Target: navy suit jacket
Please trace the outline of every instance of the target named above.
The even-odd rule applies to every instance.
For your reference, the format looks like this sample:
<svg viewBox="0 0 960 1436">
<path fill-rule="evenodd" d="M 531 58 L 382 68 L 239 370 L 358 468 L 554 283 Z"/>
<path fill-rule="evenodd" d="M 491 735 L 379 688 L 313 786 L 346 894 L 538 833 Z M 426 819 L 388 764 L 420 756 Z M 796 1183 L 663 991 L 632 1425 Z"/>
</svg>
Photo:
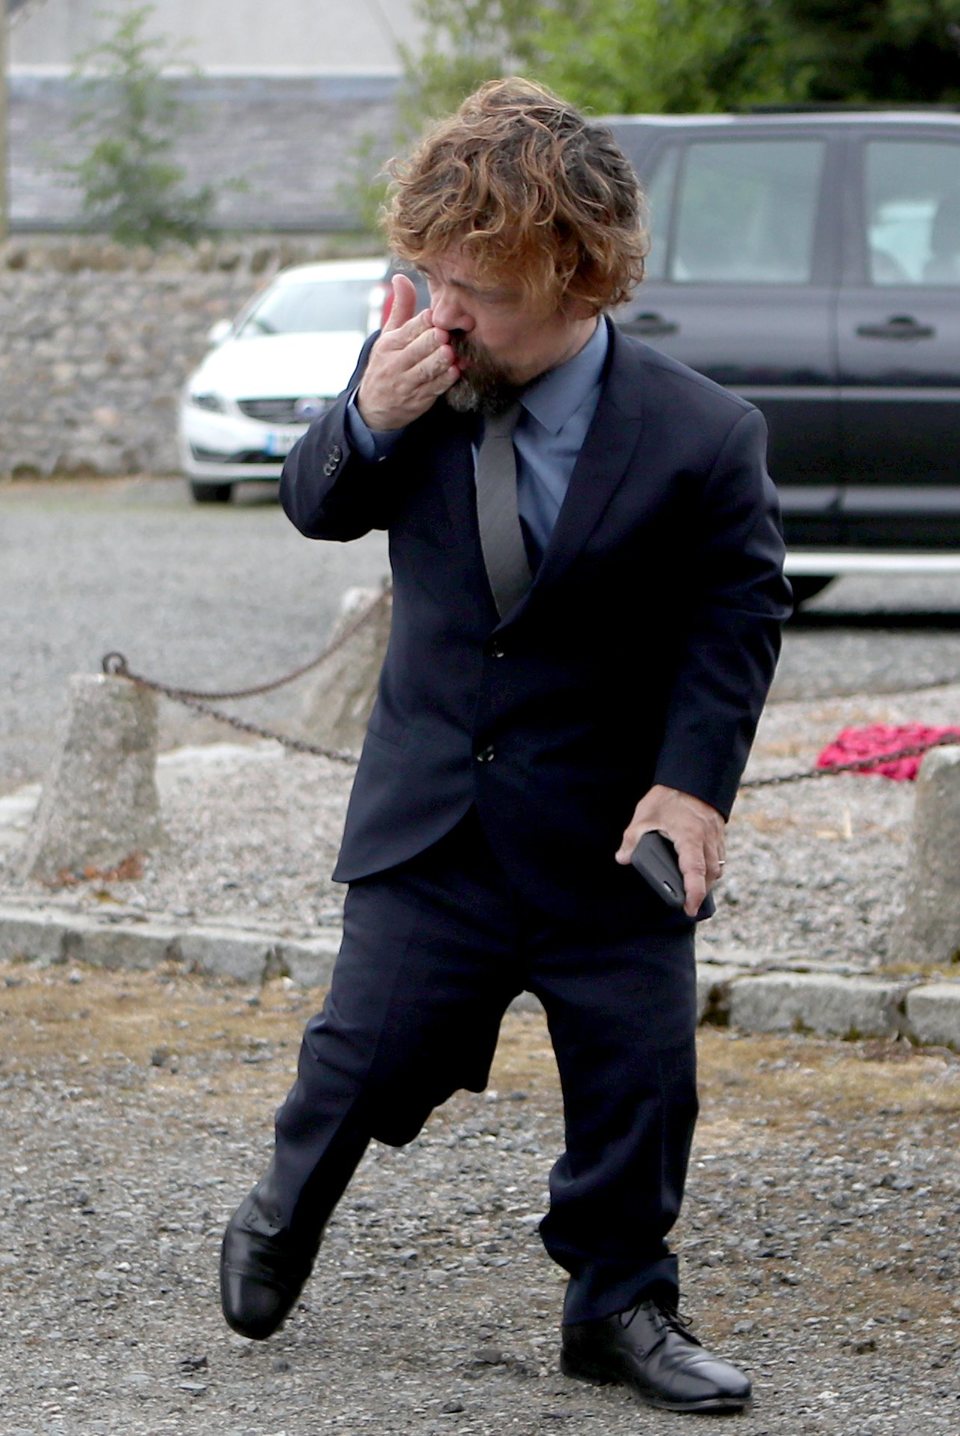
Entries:
<svg viewBox="0 0 960 1436">
<path fill-rule="evenodd" d="M 298 442 L 284 468 L 280 497 L 291 520 L 309 537 L 349 541 L 375 528 L 387 529 L 393 578 L 392 632 L 350 803 L 335 879 L 353 882 L 415 856 L 447 832 L 472 805 L 505 869 L 527 898 L 554 915 L 588 919 L 603 904 L 639 906 L 656 923 L 665 910 L 632 870 L 615 864 L 614 854 L 637 802 L 655 782 L 681 789 L 729 814 L 775 665 L 781 624 L 790 607 L 775 489 L 765 469 L 765 426 L 759 411 L 723 388 L 622 334 L 614 325 L 600 400 L 547 549 L 527 595 L 500 622 L 486 579 L 477 529 L 471 424 L 441 401 L 405 430 L 387 460 L 366 463 L 349 445 L 343 415 L 369 354 L 370 340 L 344 395 Z"/>
</svg>

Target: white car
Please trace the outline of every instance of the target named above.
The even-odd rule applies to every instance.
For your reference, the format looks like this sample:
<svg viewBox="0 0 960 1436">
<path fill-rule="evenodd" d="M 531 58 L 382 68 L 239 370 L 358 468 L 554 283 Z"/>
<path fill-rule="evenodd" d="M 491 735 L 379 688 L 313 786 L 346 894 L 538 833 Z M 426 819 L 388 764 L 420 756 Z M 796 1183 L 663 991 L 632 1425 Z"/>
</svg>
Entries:
<svg viewBox="0 0 960 1436">
<path fill-rule="evenodd" d="M 195 501 L 227 502 L 236 482 L 278 480 L 286 454 L 312 421 L 328 407 L 349 380 L 365 337 L 380 326 L 386 298 L 389 261 L 384 258 L 309 264 L 283 270 L 231 323 L 224 321 L 209 333 L 213 348 L 187 382 L 180 407 L 179 442 L 182 468 Z"/>
</svg>

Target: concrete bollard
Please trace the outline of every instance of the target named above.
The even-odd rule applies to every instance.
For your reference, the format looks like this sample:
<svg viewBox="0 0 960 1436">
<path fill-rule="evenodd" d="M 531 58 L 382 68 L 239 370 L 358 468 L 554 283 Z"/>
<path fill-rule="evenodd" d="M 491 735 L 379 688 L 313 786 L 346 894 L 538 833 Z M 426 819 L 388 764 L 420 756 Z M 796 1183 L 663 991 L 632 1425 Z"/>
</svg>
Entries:
<svg viewBox="0 0 960 1436">
<path fill-rule="evenodd" d="M 302 715 L 303 734 L 309 742 L 332 749 L 360 752 L 373 702 L 390 631 L 391 603 L 388 594 L 358 631 L 322 665 L 306 694 Z M 354 588 L 346 592 L 333 636 L 333 642 L 379 594 L 376 589 Z"/>
<path fill-rule="evenodd" d="M 92 869 L 108 872 L 163 841 L 155 774 L 157 747 L 157 701 L 154 693 L 116 676 L 80 674 L 69 679 L 69 708 L 62 726 L 58 753 L 47 777 L 26 846 L 24 877 L 54 882 L 63 874 Z"/>
<path fill-rule="evenodd" d="M 911 851 L 907 867 L 904 907 L 893 952 L 896 957 L 921 965 L 937 965 L 957 961 L 960 954 L 960 745 L 935 748 L 924 757 L 917 779 Z"/>
</svg>

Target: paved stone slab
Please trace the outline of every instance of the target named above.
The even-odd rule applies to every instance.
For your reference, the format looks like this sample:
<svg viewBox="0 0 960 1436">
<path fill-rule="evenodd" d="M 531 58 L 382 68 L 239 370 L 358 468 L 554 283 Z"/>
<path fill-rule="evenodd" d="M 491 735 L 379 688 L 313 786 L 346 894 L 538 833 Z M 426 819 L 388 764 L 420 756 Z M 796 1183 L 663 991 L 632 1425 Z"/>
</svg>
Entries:
<svg viewBox="0 0 960 1436">
<path fill-rule="evenodd" d="M 748 971 L 743 965 L 737 964 L 699 961 L 697 971 L 697 1023 L 711 1022 L 725 1025 L 729 1020 L 730 996 L 733 983 Z"/>
<path fill-rule="evenodd" d="M 755 1032 L 809 1031 L 820 1035 L 845 1037 L 868 1036 L 894 1036 L 901 1030 L 903 1019 L 901 1010 L 906 984 L 867 978 L 852 978 L 816 973 L 777 972 L 741 978 L 732 985 L 730 993 L 730 1022 L 732 1026 Z"/>
<path fill-rule="evenodd" d="M 127 969 L 152 970 L 178 955 L 179 934 L 176 927 L 149 923 L 127 923 L 105 924 L 92 917 L 78 916 L 71 919 L 65 932 L 60 961 L 81 962 L 117 970 Z"/>
<path fill-rule="evenodd" d="M 0 909 L 0 961 L 31 961 L 43 964 L 49 964 L 63 961 L 64 944 L 72 923 L 57 916 L 13 909 Z"/>
<path fill-rule="evenodd" d="M 915 988 L 908 993 L 906 1001 L 907 1030 L 909 1037 L 923 1045 L 946 1046 L 960 1052 L 960 980 L 926 984 Z"/>
<path fill-rule="evenodd" d="M 278 972 L 288 976 L 297 984 L 308 987 L 324 987 L 328 986 L 340 944 L 340 930 L 331 930 L 330 934 L 307 942 L 281 941 L 274 946 L 272 959 Z"/>
<path fill-rule="evenodd" d="M 275 967 L 273 957 L 277 944 L 269 935 L 250 934 L 228 929 L 207 928 L 192 930 L 181 935 L 178 944 L 179 958 L 189 970 L 231 978 L 238 981 L 250 983 L 261 983 Z"/>
</svg>

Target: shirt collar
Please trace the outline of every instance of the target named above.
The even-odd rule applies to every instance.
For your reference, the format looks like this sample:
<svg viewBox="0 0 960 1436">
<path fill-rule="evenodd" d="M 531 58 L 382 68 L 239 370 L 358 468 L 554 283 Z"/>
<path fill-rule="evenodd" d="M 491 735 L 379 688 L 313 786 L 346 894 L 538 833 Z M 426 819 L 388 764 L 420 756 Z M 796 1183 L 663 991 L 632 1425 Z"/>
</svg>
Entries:
<svg viewBox="0 0 960 1436">
<path fill-rule="evenodd" d="M 609 341 L 606 324 L 601 316 L 588 342 L 570 359 L 539 377 L 523 392 L 521 400 L 523 406 L 547 431 L 557 434 L 600 382 L 606 358 Z"/>
</svg>

